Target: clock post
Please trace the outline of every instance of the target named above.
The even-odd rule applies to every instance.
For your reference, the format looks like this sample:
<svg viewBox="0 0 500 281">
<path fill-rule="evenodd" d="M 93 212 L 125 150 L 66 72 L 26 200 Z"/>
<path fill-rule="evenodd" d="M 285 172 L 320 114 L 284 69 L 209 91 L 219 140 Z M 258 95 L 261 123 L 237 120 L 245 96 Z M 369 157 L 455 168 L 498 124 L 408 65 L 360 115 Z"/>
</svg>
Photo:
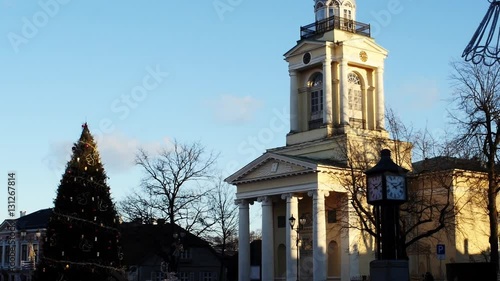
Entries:
<svg viewBox="0 0 500 281">
<path fill-rule="evenodd" d="M 373 205 L 376 227 L 376 259 L 370 263 L 370 273 L 372 281 L 405 281 L 409 280 L 408 261 L 403 258 L 400 242 L 399 206 L 408 201 L 408 196 L 406 178 L 407 170 L 392 161 L 390 150 L 385 149 L 381 151 L 381 157 L 378 163 L 372 168 L 366 171 L 367 193 L 367 200 L 368 204 Z"/>
</svg>

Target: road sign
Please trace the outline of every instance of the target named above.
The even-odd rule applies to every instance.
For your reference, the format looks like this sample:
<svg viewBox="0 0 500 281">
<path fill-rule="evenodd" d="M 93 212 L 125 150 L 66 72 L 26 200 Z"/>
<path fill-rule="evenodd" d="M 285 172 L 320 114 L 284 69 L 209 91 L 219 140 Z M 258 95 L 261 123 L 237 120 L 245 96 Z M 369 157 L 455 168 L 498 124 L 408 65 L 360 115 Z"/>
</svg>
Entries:
<svg viewBox="0 0 500 281">
<path fill-rule="evenodd" d="M 437 244 L 436 249 L 437 256 L 438 260 L 445 260 L 445 245 L 443 244 Z"/>
</svg>

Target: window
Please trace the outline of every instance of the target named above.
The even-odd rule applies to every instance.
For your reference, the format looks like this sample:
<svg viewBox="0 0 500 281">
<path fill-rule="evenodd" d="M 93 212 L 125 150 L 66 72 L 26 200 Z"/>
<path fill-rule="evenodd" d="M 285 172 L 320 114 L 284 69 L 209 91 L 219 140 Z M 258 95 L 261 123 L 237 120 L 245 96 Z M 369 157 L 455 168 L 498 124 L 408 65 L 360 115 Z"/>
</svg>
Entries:
<svg viewBox="0 0 500 281">
<path fill-rule="evenodd" d="M 28 261 L 28 246 L 27 244 L 23 244 L 22 246 L 21 244 L 21 261 Z"/>
<path fill-rule="evenodd" d="M 349 83 L 348 92 L 348 101 L 350 114 L 350 118 L 358 121 L 362 121 L 363 115 L 363 103 L 361 85 L 361 81 L 358 75 L 352 72 L 348 74 L 348 85 Z M 355 124 L 350 124 L 353 125 Z"/>
<path fill-rule="evenodd" d="M 201 272 L 200 275 L 200 281 L 215 281 L 216 279 L 216 274 L 213 272 Z"/>
<path fill-rule="evenodd" d="M 323 76 L 320 72 L 313 74 L 313 75 L 308 83 L 308 86 L 310 94 L 310 122 L 310 129 L 318 128 L 322 125 L 323 111 Z"/>
<path fill-rule="evenodd" d="M 337 213 L 335 209 L 331 210 L 328 210 L 328 223 L 336 223 L 337 221 Z"/>
<path fill-rule="evenodd" d="M 324 4 L 321 2 L 320 2 L 316 5 L 315 9 L 316 17 L 316 21 L 320 21 L 324 19 L 325 17 L 325 13 Z"/>
<path fill-rule="evenodd" d="M 285 216 L 278 216 L 277 220 L 278 222 L 278 228 L 285 228 L 286 226 L 286 220 Z"/>
<path fill-rule="evenodd" d="M 33 244 L 34 258 L 35 263 L 38 263 L 38 255 L 39 245 L 37 244 Z"/>
<path fill-rule="evenodd" d="M 192 259 L 192 253 L 190 249 L 184 249 L 184 250 L 180 252 L 180 259 Z"/>
<path fill-rule="evenodd" d="M 163 272 L 159 271 L 154 271 L 156 272 L 151 272 L 151 280 L 154 281 L 164 281 L 166 277 Z"/>
<path fill-rule="evenodd" d="M 10 245 L 6 245 L 5 248 L 5 250 L 3 259 L 3 263 L 6 267 L 7 266 L 9 265 L 10 249 Z"/>
<path fill-rule="evenodd" d="M 180 280 L 181 281 L 194 281 L 194 273 L 192 272 L 179 272 L 178 277 Z"/>
</svg>

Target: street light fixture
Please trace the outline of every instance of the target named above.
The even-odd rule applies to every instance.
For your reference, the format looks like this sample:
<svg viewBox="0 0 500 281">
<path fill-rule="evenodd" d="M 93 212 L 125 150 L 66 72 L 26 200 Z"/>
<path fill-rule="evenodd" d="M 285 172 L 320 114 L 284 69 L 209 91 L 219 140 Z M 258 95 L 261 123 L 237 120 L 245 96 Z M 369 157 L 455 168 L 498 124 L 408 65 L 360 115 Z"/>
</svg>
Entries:
<svg viewBox="0 0 500 281">
<path fill-rule="evenodd" d="M 177 232 L 172 233 L 173 241 L 170 247 L 169 255 L 168 259 L 168 263 L 165 264 L 165 269 L 162 269 L 162 271 L 166 271 L 167 276 L 167 280 L 179 280 L 176 276 L 177 271 L 181 253 L 184 251 L 183 241 L 187 233 L 180 231 L 182 232 L 176 233 Z"/>
<path fill-rule="evenodd" d="M 297 228 L 294 228 L 294 227 L 296 220 L 293 215 L 289 218 L 289 222 L 291 229 L 297 232 L 296 242 L 297 260 L 296 258 L 297 264 L 297 271 L 296 276 L 297 274 L 297 279 L 295 280 L 299 281 L 300 277 L 300 271 L 299 269 L 300 259 L 299 245 L 300 241 L 300 232 L 305 224 L 306 223 L 306 219 L 302 217 L 299 220 L 299 224 Z"/>
</svg>

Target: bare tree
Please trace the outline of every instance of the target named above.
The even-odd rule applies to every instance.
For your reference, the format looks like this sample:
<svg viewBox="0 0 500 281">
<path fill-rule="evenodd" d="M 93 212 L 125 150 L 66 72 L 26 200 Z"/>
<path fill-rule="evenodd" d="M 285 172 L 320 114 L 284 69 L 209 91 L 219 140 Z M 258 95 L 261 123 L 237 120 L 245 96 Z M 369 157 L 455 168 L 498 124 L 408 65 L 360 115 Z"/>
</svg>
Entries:
<svg viewBox="0 0 500 281">
<path fill-rule="evenodd" d="M 452 102 L 455 106 L 452 116 L 460 131 L 456 139 L 460 151 L 467 152 L 467 156 L 476 157 L 484 162 L 484 166 L 486 170 L 488 185 L 486 195 L 486 205 L 489 221 L 489 239 L 491 255 L 490 262 L 496 265 L 497 271 L 499 264 L 498 243 L 498 212 L 496 203 L 499 190 L 499 180 L 496 168 L 498 160 L 498 152 L 500 140 L 500 92 L 500 68 L 499 64 L 493 64 L 489 66 L 467 62 L 452 62 L 453 73 L 451 77 L 454 93 Z"/>
<path fill-rule="evenodd" d="M 118 202 L 118 210 L 121 215 L 123 220 L 128 221 L 137 221 L 148 224 L 152 223 L 157 218 L 161 217 L 160 213 L 157 209 L 153 207 L 159 204 L 155 203 L 157 198 L 151 195 L 152 194 L 147 195 L 137 191 L 133 191 L 132 194 L 127 195 L 124 199 Z"/>
<path fill-rule="evenodd" d="M 342 154 L 345 159 L 339 165 L 343 173 L 334 173 L 336 180 L 344 186 L 348 193 L 349 202 L 345 204 L 357 215 L 353 218 L 342 216 L 347 219 L 343 223 L 344 227 L 355 228 L 374 237 L 377 237 L 374 210 L 371 206 L 367 205 L 366 182 L 364 171 L 374 166 L 379 157 L 373 154 L 379 152 L 384 148 L 389 148 L 392 153 L 392 159 L 399 165 L 410 169 L 412 165 L 412 153 L 427 157 L 431 157 L 442 152 L 434 140 L 427 131 L 415 131 L 411 128 L 405 126 L 395 115 L 393 111 L 387 110 L 388 129 L 395 140 L 389 140 L 384 135 L 378 136 L 368 135 L 363 138 L 363 146 L 358 140 L 348 141 Z M 402 240 L 397 243 L 399 248 L 404 257 L 407 257 L 407 250 L 411 250 L 419 240 L 431 237 L 440 231 L 450 229 L 456 225 L 454 219 L 458 211 L 455 207 L 452 195 L 453 187 L 453 180 L 457 175 L 453 174 L 453 169 L 430 173 L 431 170 L 424 169 L 424 160 L 418 169 L 408 175 L 409 185 L 408 202 L 401 206 L 400 236 Z"/>
<path fill-rule="evenodd" d="M 136 159 L 136 164 L 142 168 L 144 173 L 141 186 L 142 192 L 131 194 L 121 206 L 129 202 L 133 204 L 135 211 L 129 213 L 131 217 L 144 214 L 159 216 L 166 219 L 171 225 L 177 224 L 196 235 L 199 235 L 209 229 L 213 223 L 206 219 L 210 207 L 206 200 L 210 190 L 209 186 L 216 160 L 219 156 L 212 152 L 208 152 L 199 142 L 184 144 L 175 140 L 171 147 L 163 149 L 156 155 L 151 155 L 143 149 L 139 149 Z"/>
<path fill-rule="evenodd" d="M 215 186 L 208 196 L 210 203 L 211 201 L 209 215 L 213 222 L 213 226 L 211 227 L 212 243 L 214 247 L 220 250 L 221 259 L 220 276 L 222 281 L 227 280 L 224 272 L 226 252 L 229 249 L 235 250 L 236 235 L 238 226 L 237 207 L 234 202 L 235 198 L 235 191 L 232 186 L 223 181 L 223 177 L 218 177 L 215 182 Z"/>
</svg>

